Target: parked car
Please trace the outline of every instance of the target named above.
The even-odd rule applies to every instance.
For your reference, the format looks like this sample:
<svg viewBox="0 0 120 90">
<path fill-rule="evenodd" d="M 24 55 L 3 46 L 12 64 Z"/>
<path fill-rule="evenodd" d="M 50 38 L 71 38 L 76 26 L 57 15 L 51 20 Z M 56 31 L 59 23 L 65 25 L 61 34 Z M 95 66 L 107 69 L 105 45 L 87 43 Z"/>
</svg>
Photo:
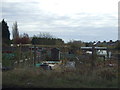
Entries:
<svg viewBox="0 0 120 90">
<path fill-rule="evenodd" d="M 40 65 L 41 68 L 45 70 L 52 70 L 51 66 L 50 66 L 46 63 L 44 63 Z"/>
<path fill-rule="evenodd" d="M 2 71 L 6 71 L 14 69 L 11 67 L 2 67 Z"/>
</svg>

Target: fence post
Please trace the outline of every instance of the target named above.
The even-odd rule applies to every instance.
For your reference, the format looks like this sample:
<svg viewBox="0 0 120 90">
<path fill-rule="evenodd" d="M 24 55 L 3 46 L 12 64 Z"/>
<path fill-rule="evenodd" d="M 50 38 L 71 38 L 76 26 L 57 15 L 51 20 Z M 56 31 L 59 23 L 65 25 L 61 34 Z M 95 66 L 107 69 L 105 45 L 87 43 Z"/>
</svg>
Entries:
<svg viewBox="0 0 120 90">
<path fill-rule="evenodd" d="M 109 50 L 107 46 L 107 59 L 109 59 Z"/>
<path fill-rule="evenodd" d="M 19 45 L 19 59 L 18 64 L 20 64 L 21 54 L 21 42 Z"/>
<path fill-rule="evenodd" d="M 93 70 L 95 66 L 95 48 L 93 44 L 92 49 L 92 57 L 91 66 L 92 71 Z"/>
<path fill-rule="evenodd" d="M 33 58 L 32 51 L 32 47 L 30 47 L 30 53 L 31 51 L 30 60 L 30 64 L 34 63 L 33 62 Z"/>
<path fill-rule="evenodd" d="M 34 60 L 33 61 L 35 67 L 36 61 L 36 45 L 34 45 Z"/>
</svg>

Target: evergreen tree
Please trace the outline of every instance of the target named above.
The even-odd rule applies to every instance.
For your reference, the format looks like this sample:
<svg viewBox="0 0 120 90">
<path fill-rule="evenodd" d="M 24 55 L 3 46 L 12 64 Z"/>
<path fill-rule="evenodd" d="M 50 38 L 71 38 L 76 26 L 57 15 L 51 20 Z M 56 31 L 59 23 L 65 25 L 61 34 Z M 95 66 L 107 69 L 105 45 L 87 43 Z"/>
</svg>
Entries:
<svg viewBox="0 0 120 90">
<path fill-rule="evenodd" d="M 4 45 L 9 45 L 10 43 L 10 35 L 9 28 L 7 24 L 4 20 L 4 18 L 0 24 L 0 26 L 2 26 L 2 28 L 1 28 L 0 29 L 2 29 L 2 43 Z"/>
</svg>

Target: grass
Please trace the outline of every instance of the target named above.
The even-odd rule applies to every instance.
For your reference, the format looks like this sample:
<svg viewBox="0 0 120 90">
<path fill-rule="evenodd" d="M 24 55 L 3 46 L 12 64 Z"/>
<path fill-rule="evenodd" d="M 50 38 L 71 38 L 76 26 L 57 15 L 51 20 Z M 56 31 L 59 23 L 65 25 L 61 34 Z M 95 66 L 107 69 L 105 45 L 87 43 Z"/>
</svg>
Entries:
<svg viewBox="0 0 120 90">
<path fill-rule="evenodd" d="M 42 70 L 39 68 L 31 67 L 27 67 L 21 68 L 19 67 L 15 69 L 10 71 L 6 71 L 2 73 L 3 75 L 3 87 L 18 87 L 29 88 L 27 87 L 36 88 L 117 88 L 118 86 L 118 77 L 117 70 L 116 70 L 113 68 L 105 67 L 107 68 L 97 69 L 92 72 L 87 68 L 81 69 L 80 68 L 75 70 L 70 71 L 69 69 L 67 72 L 67 68 L 65 71 L 65 68 L 60 70 L 61 71 L 53 70 L 49 70 L 51 71 L 46 70 Z"/>
</svg>

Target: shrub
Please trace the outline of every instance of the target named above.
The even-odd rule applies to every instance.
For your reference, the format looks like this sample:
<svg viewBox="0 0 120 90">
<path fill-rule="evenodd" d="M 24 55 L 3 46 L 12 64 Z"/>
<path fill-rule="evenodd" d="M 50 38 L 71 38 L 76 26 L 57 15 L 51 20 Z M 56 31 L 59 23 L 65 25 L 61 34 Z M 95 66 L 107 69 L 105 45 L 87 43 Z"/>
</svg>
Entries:
<svg viewBox="0 0 120 90">
<path fill-rule="evenodd" d="M 103 70 L 102 70 L 98 72 L 98 76 L 99 76 L 104 79 L 109 80 L 113 80 L 111 79 L 117 78 L 117 76 L 116 72 L 113 72 L 113 70 L 107 69 Z"/>
</svg>

